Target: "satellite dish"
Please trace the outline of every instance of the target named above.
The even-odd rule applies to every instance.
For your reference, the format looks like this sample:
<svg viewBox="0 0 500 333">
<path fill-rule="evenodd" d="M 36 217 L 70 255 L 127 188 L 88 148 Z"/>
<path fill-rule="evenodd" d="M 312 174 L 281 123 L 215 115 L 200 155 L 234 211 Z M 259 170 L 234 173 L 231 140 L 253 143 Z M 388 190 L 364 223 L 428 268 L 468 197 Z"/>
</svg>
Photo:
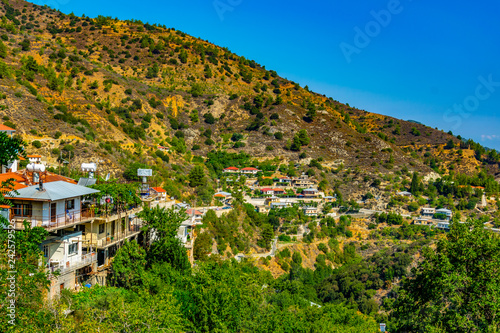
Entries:
<svg viewBox="0 0 500 333">
<path fill-rule="evenodd" d="M 110 178 L 110 174 L 109 172 L 106 176 L 105 181 L 108 181 Z"/>
</svg>

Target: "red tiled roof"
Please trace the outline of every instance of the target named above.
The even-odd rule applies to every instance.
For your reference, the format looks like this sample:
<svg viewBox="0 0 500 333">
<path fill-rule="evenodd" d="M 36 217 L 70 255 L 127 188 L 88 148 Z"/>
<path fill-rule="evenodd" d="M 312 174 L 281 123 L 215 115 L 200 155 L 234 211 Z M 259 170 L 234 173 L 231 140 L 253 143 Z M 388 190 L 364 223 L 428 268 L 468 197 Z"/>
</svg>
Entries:
<svg viewBox="0 0 500 333">
<path fill-rule="evenodd" d="M 193 209 L 191 208 L 189 209 L 187 209 L 186 212 L 188 215 L 192 215 L 193 213 Z M 194 215 L 203 215 L 200 211 L 196 210 L 194 210 Z"/>
<path fill-rule="evenodd" d="M 43 156 L 39 155 L 27 155 L 28 158 L 40 158 Z"/>
<path fill-rule="evenodd" d="M 236 167 L 227 167 L 229 168 L 225 168 L 224 170 L 240 170 Z"/>
<path fill-rule="evenodd" d="M 27 187 L 27 186 L 21 183 L 25 181 L 25 179 L 24 178 L 16 173 L 15 173 L 9 172 L 11 173 L 0 174 L 0 186 L 2 182 L 6 182 L 7 180 L 12 179 L 12 184 L 13 186 L 8 189 L 9 191 L 13 189 L 16 190 Z M 5 193 L 6 191 L 7 193 L 7 188 L 1 188 L 1 192 Z"/>
<path fill-rule="evenodd" d="M 286 192 L 284 190 L 279 188 L 275 188 L 274 190 L 273 188 L 273 191 L 278 192 Z"/>
<path fill-rule="evenodd" d="M 261 191 L 264 192 L 270 191 L 274 191 L 274 189 L 270 188 L 262 188 Z"/>
<path fill-rule="evenodd" d="M 166 190 L 162 189 L 164 188 L 158 187 L 152 187 L 152 189 L 158 193 L 166 193 Z"/>
<path fill-rule="evenodd" d="M 16 130 L 9 127 L 2 124 L 0 124 L 0 131 L 14 131 Z"/>
<path fill-rule="evenodd" d="M 259 171 L 258 169 L 251 167 L 247 167 L 240 170 L 244 171 L 242 170 L 247 171 Z"/>
<path fill-rule="evenodd" d="M 215 194 L 214 197 L 218 197 L 225 198 L 225 195 L 221 194 Z"/>
</svg>

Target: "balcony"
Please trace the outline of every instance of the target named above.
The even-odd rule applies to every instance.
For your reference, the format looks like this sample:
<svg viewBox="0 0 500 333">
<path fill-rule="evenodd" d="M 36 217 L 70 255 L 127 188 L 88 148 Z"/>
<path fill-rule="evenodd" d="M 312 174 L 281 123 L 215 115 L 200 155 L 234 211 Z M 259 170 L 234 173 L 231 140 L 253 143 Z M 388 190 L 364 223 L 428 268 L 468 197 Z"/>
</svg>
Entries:
<svg viewBox="0 0 500 333">
<path fill-rule="evenodd" d="M 59 271 L 61 275 L 71 271 L 75 271 L 76 270 L 92 264 L 97 261 L 97 255 L 93 252 L 79 256 L 75 256 L 69 257 L 66 262 L 62 261 L 50 261 L 46 266 L 49 271 L 49 274 L 53 274 L 54 272 Z"/>
<path fill-rule="evenodd" d="M 91 246 L 94 248 L 102 249 L 116 244 L 128 238 L 135 236 L 139 234 L 142 226 L 144 226 L 140 220 L 128 226 L 124 231 L 116 232 L 107 236 L 100 236 L 96 233 L 86 233 L 84 236 L 86 246 Z"/>
<path fill-rule="evenodd" d="M 123 211 L 119 210 L 113 210 L 106 212 L 100 212 L 94 217 L 100 221 L 108 222 L 115 221 L 130 215 L 136 214 L 142 211 L 142 207 L 137 207 L 132 208 Z"/>
<path fill-rule="evenodd" d="M 19 230 L 23 230 L 23 223 L 25 220 L 30 223 L 32 227 L 43 227 L 49 231 L 53 231 L 73 226 L 82 223 L 89 222 L 95 218 L 95 214 L 93 210 L 87 209 L 81 210 L 74 210 L 70 212 L 50 217 L 48 216 L 39 216 L 35 215 L 25 216 L 16 216 L 14 210 L 14 216 L 11 218 L 15 220 L 15 228 Z"/>
</svg>

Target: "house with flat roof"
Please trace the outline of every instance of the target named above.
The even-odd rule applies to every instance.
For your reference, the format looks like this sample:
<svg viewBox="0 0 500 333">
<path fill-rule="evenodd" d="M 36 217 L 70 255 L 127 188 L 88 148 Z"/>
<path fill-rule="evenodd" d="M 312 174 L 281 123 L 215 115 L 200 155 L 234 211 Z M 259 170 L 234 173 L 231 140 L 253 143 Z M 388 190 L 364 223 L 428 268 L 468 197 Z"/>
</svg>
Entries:
<svg viewBox="0 0 500 333">
<path fill-rule="evenodd" d="M 45 266 L 48 271 L 51 282 L 49 289 L 49 298 L 55 296 L 61 290 L 66 288 L 74 290 L 83 285 L 88 274 L 96 269 L 97 259 L 97 253 L 91 249 L 84 249 L 82 235 L 82 231 L 62 231 L 56 234 L 48 236 L 40 245 L 40 249 L 43 253 Z M 60 274 L 55 275 L 56 271 Z"/>
<path fill-rule="evenodd" d="M 435 215 L 436 214 L 444 215 L 445 216 L 445 220 L 451 220 L 452 216 L 452 211 L 448 209 L 442 208 L 443 209 L 438 209 L 435 211 Z"/>
<path fill-rule="evenodd" d="M 421 210 L 421 216 L 424 217 L 432 218 L 435 213 L 436 213 L 436 209 L 435 208 L 427 207 L 422 207 Z"/>
<path fill-rule="evenodd" d="M 302 193 L 305 197 L 314 197 L 318 196 L 319 192 L 317 189 L 312 188 L 308 188 L 303 190 Z"/>
<path fill-rule="evenodd" d="M 309 216 L 316 216 L 318 215 L 318 211 L 316 207 L 304 207 L 302 208 L 304 215 Z"/>
</svg>

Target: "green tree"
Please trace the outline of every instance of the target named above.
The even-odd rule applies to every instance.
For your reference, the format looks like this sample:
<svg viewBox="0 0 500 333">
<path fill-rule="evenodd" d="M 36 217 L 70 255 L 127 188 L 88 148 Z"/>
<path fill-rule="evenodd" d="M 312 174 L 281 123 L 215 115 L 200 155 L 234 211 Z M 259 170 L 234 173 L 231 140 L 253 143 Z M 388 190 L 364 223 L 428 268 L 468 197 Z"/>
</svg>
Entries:
<svg viewBox="0 0 500 333">
<path fill-rule="evenodd" d="M 413 195 L 417 195 L 418 194 L 420 190 L 420 186 L 419 177 L 417 172 L 414 172 L 412 176 L 412 179 L 410 187 L 410 191 Z"/>
<path fill-rule="evenodd" d="M 498 271 L 500 264 L 500 238 L 492 232 L 485 229 L 483 224 L 479 221 L 464 223 L 452 223 L 450 231 L 445 238 L 439 241 L 435 250 L 429 247 L 424 248 L 423 253 L 424 260 L 412 272 L 413 277 L 404 279 L 394 306 L 395 329 L 399 331 L 426 332 L 498 332 L 500 328 L 500 323 L 498 319 L 500 315 L 500 275 Z"/>
<path fill-rule="evenodd" d="M 167 209 L 156 207 L 151 209 L 147 208 L 137 215 L 145 221 L 145 225 L 144 229 L 146 241 L 148 245 L 147 252 L 147 261 L 149 266 L 159 263 L 165 263 L 169 264 L 175 269 L 181 272 L 186 272 L 190 270 L 190 265 L 185 248 L 177 237 L 177 232 L 182 222 L 188 218 L 185 212 L 177 212 L 173 208 Z"/>
<path fill-rule="evenodd" d="M 193 167 L 188 175 L 189 183 L 190 187 L 195 187 L 202 186 L 206 184 L 206 179 L 204 169 L 201 165 L 197 165 Z"/>
<path fill-rule="evenodd" d="M 140 247 L 138 243 L 134 240 L 130 242 L 127 241 L 117 252 L 113 260 L 111 268 L 111 275 L 109 278 L 111 285 L 128 288 L 134 288 L 140 286 L 144 277 L 146 262 L 146 253 L 144 249 Z"/>
</svg>

